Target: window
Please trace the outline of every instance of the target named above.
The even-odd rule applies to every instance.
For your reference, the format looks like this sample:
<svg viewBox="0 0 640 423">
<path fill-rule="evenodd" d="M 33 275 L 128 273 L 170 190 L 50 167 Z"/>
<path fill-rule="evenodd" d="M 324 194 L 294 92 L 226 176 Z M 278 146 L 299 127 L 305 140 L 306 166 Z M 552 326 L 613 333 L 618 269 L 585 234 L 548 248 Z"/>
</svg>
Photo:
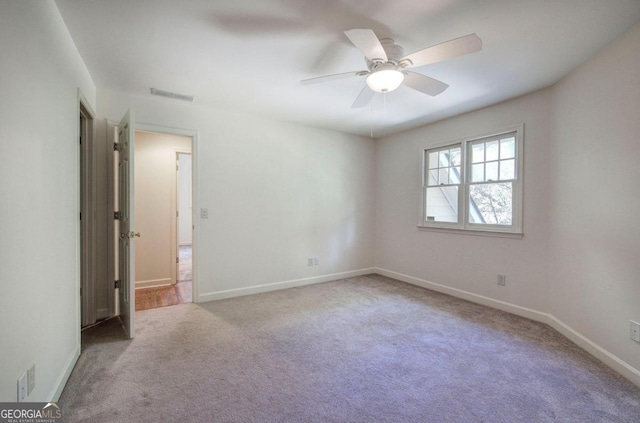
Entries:
<svg viewBox="0 0 640 423">
<path fill-rule="evenodd" d="M 431 228 L 521 234 L 522 168 L 522 141 L 523 125 L 503 132 L 455 142 L 433 148 L 424 149 L 422 202 L 420 227 Z"/>
</svg>

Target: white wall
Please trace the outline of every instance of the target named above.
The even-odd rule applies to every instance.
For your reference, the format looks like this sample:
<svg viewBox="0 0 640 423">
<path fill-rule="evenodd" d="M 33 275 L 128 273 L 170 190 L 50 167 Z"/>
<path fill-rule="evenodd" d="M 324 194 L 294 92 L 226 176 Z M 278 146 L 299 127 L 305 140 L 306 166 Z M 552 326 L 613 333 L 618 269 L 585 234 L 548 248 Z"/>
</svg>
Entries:
<svg viewBox="0 0 640 423">
<path fill-rule="evenodd" d="M 550 252 L 551 264 L 549 276 L 552 289 L 551 308 L 554 315 L 580 333 L 634 367 L 640 370 L 640 345 L 629 339 L 629 319 L 640 321 L 640 50 L 640 25 L 637 25 L 560 82 L 553 90 L 554 105 L 551 150 Z"/>
<path fill-rule="evenodd" d="M 377 150 L 376 210 L 377 214 L 376 264 L 379 268 L 524 307 L 541 311 L 547 311 L 548 188 L 549 132 L 549 90 L 543 90 L 526 96 L 379 140 Z M 524 122 L 524 238 L 513 239 L 461 234 L 444 233 L 418 229 L 421 194 L 421 149 L 437 144 L 511 127 Z M 497 286 L 497 273 L 506 274 L 506 287 Z"/>
<path fill-rule="evenodd" d="M 176 282 L 177 232 L 177 195 L 176 152 L 191 152 L 191 138 L 183 136 L 137 131 L 135 138 L 135 175 L 134 179 L 135 189 L 135 207 L 134 214 L 135 230 L 142 235 L 136 239 L 135 262 L 135 279 L 136 287 L 165 285 Z"/>
<path fill-rule="evenodd" d="M 189 154 L 180 154 L 178 157 L 178 164 L 179 168 L 178 177 L 178 207 L 179 211 L 178 226 L 178 240 L 180 245 L 192 245 L 192 196 L 191 189 L 192 185 L 191 160 L 192 156 Z"/>
<path fill-rule="evenodd" d="M 258 285 L 292 281 L 296 284 L 317 280 L 322 276 L 371 268 L 373 264 L 375 155 L 375 142 L 371 139 L 255 117 L 251 115 L 202 108 L 181 102 L 147 97 L 136 97 L 104 90 L 98 90 L 98 107 L 100 116 L 118 120 L 129 107 L 134 108 L 138 122 L 198 131 L 198 143 L 194 152 L 195 189 L 199 207 L 209 209 L 209 219 L 196 219 L 197 270 L 199 301 L 251 292 Z M 318 256 L 321 265 L 308 267 L 307 258 Z"/>
<path fill-rule="evenodd" d="M 95 110 L 95 87 L 53 1 L 2 1 L 0 17 L 0 93 L 0 156 L 4 159 L 0 171 L 0 186 L 2 234 L 0 238 L 0 249 L 2 292 L 0 296 L 0 337 L 2 345 L 0 364 L 0 402 L 16 401 L 17 378 L 32 365 L 36 364 L 36 388 L 26 401 L 44 401 L 56 399 L 80 351 L 79 288 L 78 116 L 78 86 Z"/>
</svg>

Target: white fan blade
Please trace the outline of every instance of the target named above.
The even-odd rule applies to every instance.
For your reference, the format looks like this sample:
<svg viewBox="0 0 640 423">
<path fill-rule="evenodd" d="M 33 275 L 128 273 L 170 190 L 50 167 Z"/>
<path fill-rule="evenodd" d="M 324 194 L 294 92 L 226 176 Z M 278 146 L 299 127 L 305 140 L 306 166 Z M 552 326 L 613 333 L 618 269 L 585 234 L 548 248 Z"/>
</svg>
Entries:
<svg viewBox="0 0 640 423">
<path fill-rule="evenodd" d="M 403 83 L 413 89 L 432 96 L 436 96 L 446 90 L 449 86 L 449 85 L 440 81 L 418 73 L 406 71 L 404 71 L 405 77 Z"/>
<path fill-rule="evenodd" d="M 355 76 L 361 76 L 369 74 L 369 71 L 354 71 L 350 72 L 329 75 L 318 77 L 302 80 L 299 82 L 303 85 L 308 85 L 318 83 L 326 82 L 343 79 Z"/>
<path fill-rule="evenodd" d="M 344 32 L 351 42 L 371 61 L 380 60 L 387 62 L 388 60 L 386 53 L 378 38 L 371 29 L 353 29 Z"/>
<path fill-rule="evenodd" d="M 476 52 L 482 50 L 482 40 L 474 33 L 430 47 L 424 49 L 403 57 L 401 61 L 408 60 L 412 63 L 407 68 L 417 67 L 439 62 L 463 55 Z"/>
<path fill-rule="evenodd" d="M 358 96 L 354 102 L 351 107 L 354 108 L 361 108 L 367 106 L 373 97 L 374 93 L 369 87 L 365 85 L 365 86 Z"/>
</svg>

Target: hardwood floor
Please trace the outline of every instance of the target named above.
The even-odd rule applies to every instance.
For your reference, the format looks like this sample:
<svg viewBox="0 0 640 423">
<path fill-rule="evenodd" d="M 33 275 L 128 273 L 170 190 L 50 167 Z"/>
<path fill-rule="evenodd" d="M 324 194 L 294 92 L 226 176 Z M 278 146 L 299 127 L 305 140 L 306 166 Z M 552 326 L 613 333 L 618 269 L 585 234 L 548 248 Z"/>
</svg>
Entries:
<svg viewBox="0 0 640 423">
<path fill-rule="evenodd" d="M 136 311 L 174 305 L 184 303 L 192 302 L 192 251 L 191 246 L 181 246 L 179 254 L 179 270 L 178 274 L 179 280 L 175 285 L 160 287 L 146 288 L 136 289 L 135 299 Z"/>
</svg>

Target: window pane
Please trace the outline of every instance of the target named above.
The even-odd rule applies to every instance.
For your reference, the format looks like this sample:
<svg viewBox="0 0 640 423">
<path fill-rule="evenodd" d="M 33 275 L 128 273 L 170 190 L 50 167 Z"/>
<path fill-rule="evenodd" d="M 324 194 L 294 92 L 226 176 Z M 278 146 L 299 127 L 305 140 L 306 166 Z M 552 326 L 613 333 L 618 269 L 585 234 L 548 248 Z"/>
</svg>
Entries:
<svg viewBox="0 0 640 423">
<path fill-rule="evenodd" d="M 428 158 L 429 168 L 432 169 L 439 167 L 438 164 L 438 152 L 430 152 Z"/>
<path fill-rule="evenodd" d="M 514 165 L 515 161 L 513 159 L 509 160 L 504 160 L 500 161 L 500 180 L 514 179 L 515 173 L 514 169 Z"/>
<path fill-rule="evenodd" d="M 436 169 L 432 170 L 429 170 L 428 172 L 428 176 L 427 185 L 431 186 L 436 185 L 438 185 L 437 177 L 438 175 L 438 170 Z"/>
<path fill-rule="evenodd" d="M 454 148 L 450 150 L 451 158 L 451 164 L 455 166 L 460 166 L 461 162 L 460 163 L 461 157 L 460 158 L 461 149 L 459 148 Z"/>
<path fill-rule="evenodd" d="M 482 182 L 485 180 L 484 177 L 484 165 L 485 164 L 482 163 L 478 164 L 474 164 L 472 167 L 472 182 Z"/>
<path fill-rule="evenodd" d="M 450 166 L 449 155 L 449 150 L 443 150 L 439 152 L 440 157 L 439 158 L 441 167 L 446 167 Z"/>
<path fill-rule="evenodd" d="M 458 222 L 458 186 L 449 186 L 447 187 L 441 187 L 427 188 L 426 209 L 426 214 L 425 218 L 427 222 Z"/>
<path fill-rule="evenodd" d="M 500 158 L 502 159 L 515 158 L 515 138 L 510 138 L 504 139 L 500 141 L 501 145 L 500 146 Z"/>
<path fill-rule="evenodd" d="M 449 183 L 452 184 L 456 184 L 460 183 L 460 167 L 452 167 L 451 169 L 450 167 L 449 178 Z"/>
<path fill-rule="evenodd" d="M 445 185 L 449 183 L 448 176 L 448 168 L 441 168 L 443 169 L 439 169 L 439 178 L 438 182 L 440 185 L 445 184 Z"/>
<path fill-rule="evenodd" d="M 486 144 L 486 159 L 484 160 L 489 161 L 498 160 L 499 156 L 499 148 L 498 141 L 492 141 L 487 143 Z"/>
<path fill-rule="evenodd" d="M 498 162 L 489 162 L 491 163 L 486 163 L 486 169 L 485 180 L 489 181 L 490 180 L 494 181 L 498 180 Z"/>
<path fill-rule="evenodd" d="M 505 225 L 511 225 L 513 220 L 512 212 L 513 206 L 512 201 L 513 193 L 511 181 L 501 183 L 491 183 L 474 185 L 470 186 L 469 211 L 469 219 L 471 223 L 482 224 Z"/>
<path fill-rule="evenodd" d="M 475 163 L 479 163 L 484 161 L 484 143 L 480 143 L 478 144 L 474 144 L 472 147 L 472 162 Z"/>
</svg>

